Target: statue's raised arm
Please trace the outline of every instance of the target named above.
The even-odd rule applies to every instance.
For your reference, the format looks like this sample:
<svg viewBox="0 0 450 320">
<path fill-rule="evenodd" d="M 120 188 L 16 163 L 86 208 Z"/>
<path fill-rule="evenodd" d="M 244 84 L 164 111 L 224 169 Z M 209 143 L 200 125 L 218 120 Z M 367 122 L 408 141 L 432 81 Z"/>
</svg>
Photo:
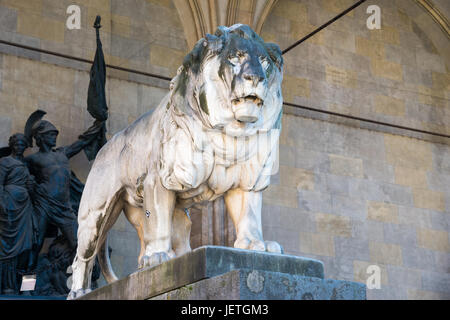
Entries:
<svg viewBox="0 0 450 320">
<path fill-rule="evenodd" d="M 67 146 L 59 148 L 65 153 L 68 158 L 70 158 L 77 154 L 82 150 L 84 150 L 88 159 L 90 160 L 94 159 L 100 148 L 104 145 L 105 141 L 105 122 L 96 120 L 92 126 L 81 135 L 79 136 L 77 141 Z"/>
</svg>

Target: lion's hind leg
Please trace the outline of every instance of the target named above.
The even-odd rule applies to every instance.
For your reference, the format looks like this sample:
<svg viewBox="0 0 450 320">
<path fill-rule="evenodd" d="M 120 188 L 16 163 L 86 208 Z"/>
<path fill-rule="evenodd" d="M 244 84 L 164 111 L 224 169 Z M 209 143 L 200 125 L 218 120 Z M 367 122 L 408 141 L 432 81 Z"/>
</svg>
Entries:
<svg viewBox="0 0 450 320">
<path fill-rule="evenodd" d="M 81 219 L 79 219 L 78 240 L 77 252 L 72 265 L 73 276 L 72 274 L 72 287 L 67 299 L 73 299 L 90 292 L 91 284 L 91 276 L 93 267 L 97 253 L 105 240 L 109 230 L 115 222 L 122 209 L 123 205 L 118 192 L 114 197 L 96 209 L 82 212 L 84 206 L 80 208 Z"/>
<path fill-rule="evenodd" d="M 141 267 L 141 260 L 144 255 L 145 251 L 144 230 L 145 224 L 148 223 L 144 220 L 148 219 L 142 208 L 131 205 L 132 204 L 125 203 L 123 208 L 125 215 L 127 219 L 132 225 L 136 230 L 140 243 L 140 252 L 138 258 L 138 266 Z"/>
<path fill-rule="evenodd" d="M 77 254 L 72 265 L 72 269 L 73 273 L 72 278 L 72 286 L 71 290 L 68 295 L 67 299 L 71 300 L 79 297 L 91 291 L 90 286 L 90 280 L 93 266 L 95 259 L 91 259 L 86 261 L 81 258 Z"/>
</svg>

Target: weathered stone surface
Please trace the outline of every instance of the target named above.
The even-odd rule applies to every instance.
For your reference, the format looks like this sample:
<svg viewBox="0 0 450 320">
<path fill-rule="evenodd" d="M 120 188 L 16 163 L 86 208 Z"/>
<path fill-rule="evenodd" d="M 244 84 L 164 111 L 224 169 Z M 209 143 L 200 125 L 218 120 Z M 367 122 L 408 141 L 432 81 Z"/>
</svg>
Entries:
<svg viewBox="0 0 450 320">
<path fill-rule="evenodd" d="M 8 139 L 11 134 L 11 119 L 8 117 L 6 117 L 0 116 L 0 146 L 6 146 L 8 143 Z"/>
<path fill-rule="evenodd" d="M 213 300 L 217 299 L 224 300 L 366 300 L 366 289 L 365 285 L 354 282 L 327 279 L 323 279 L 275 272 L 241 269 L 229 272 L 222 275 L 207 279 L 170 291 L 152 298 L 160 300 Z"/>
<path fill-rule="evenodd" d="M 319 233 L 304 232 L 300 232 L 299 243 L 300 250 L 305 253 L 312 254 L 314 253 L 323 256 L 335 256 L 335 250 L 334 239 L 332 235 Z"/>
<path fill-rule="evenodd" d="M 394 223 L 398 223 L 398 208 L 396 205 L 380 202 L 368 201 L 368 219 L 373 220 L 384 222 Z"/>
<path fill-rule="evenodd" d="M 272 272 L 320 279 L 324 278 L 323 263 L 317 260 L 289 255 L 276 254 L 223 247 L 204 246 L 152 268 L 148 268 L 137 271 L 126 278 L 122 279 L 98 289 L 80 298 L 84 300 L 105 299 L 143 300 L 204 279 L 210 278 L 239 269 L 246 269 L 264 272 Z"/>
<path fill-rule="evenodd" d="M 418 229 L 417 234 L 418 246 L 420 247 L 438 251 L 450 252 L 450 245 L 449 241 L 448 232 L 444 231 L 428 229 Z"/>
<path fill-rule="evenodd" d="M 370 256 L 372 261 L 377 261 L 378 263 L 394 265 L 402 265 L 402 251 L 400 246 L 398 245 L 383 243 L 379 243 L 374 241 L 369 243 L 369 248 Z"/>
</svg>

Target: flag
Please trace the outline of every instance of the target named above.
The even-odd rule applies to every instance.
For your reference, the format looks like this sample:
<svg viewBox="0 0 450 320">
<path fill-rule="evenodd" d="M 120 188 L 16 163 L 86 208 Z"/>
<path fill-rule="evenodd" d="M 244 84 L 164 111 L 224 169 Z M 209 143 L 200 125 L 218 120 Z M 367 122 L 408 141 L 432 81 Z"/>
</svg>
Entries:
<svg viewBox="0 0 450 320">
<path fill-rule="evenodd" d="M 101 121 L 105 121 L 108 117 L 108 109 L 106 101 L 105 90 L 106 74 L 106 70 L 104 58 L 101 41 L 99 36 L 100 20 L 100 16 L 97 16 L 94 26 L 96 28 L 97 42 L 97 47 L 93 64 L 90 71 L 90 80 L 88 92 L 87 103 L 88 112 L 97 120 Z"/>
<path fill-rule="evenodd" d="M 101 17 L 97 16 L 93 27 L 96 29 L 96 40 L 97 46 L 94 60 L 90 72 L 90 81 L 88 90 L 87 105 L 87 109 L 91 116 L 96 119 L 94 126 L 95 130 L 94 130 L 98 135 L 96 139 L 88 146 L 83 149 L 89 161 L 90 160 L 94 160 L 101 147 L 106 143 L 106 121 L 108 117 L 108 109 L 106 101 L 105 89 L 106 77 L 106 69 L 99 32 Z M 83 134 L 80 138 L 87 138 L 87 136 L 93 133 L 91 129 L 91 132 Z"/>
</svg>

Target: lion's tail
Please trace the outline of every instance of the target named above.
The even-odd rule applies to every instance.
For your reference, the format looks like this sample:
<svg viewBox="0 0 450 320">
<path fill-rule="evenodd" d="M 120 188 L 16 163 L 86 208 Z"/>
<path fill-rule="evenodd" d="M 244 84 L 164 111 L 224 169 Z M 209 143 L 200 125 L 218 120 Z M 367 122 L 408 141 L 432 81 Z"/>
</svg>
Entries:
<svg viewBox="0 0 450 320">
<path fill-rule="evenodd" d="M 113 271 L 110 259 L 108 241 L 108 235 L 106 235 L 106 239 L 100 247 L 98 255 L 97 255 L 101 270 L 104 277 L 107 282 L 110 283 L 114 282 L 118 280 L 118 278 Z"/>
</svg>

